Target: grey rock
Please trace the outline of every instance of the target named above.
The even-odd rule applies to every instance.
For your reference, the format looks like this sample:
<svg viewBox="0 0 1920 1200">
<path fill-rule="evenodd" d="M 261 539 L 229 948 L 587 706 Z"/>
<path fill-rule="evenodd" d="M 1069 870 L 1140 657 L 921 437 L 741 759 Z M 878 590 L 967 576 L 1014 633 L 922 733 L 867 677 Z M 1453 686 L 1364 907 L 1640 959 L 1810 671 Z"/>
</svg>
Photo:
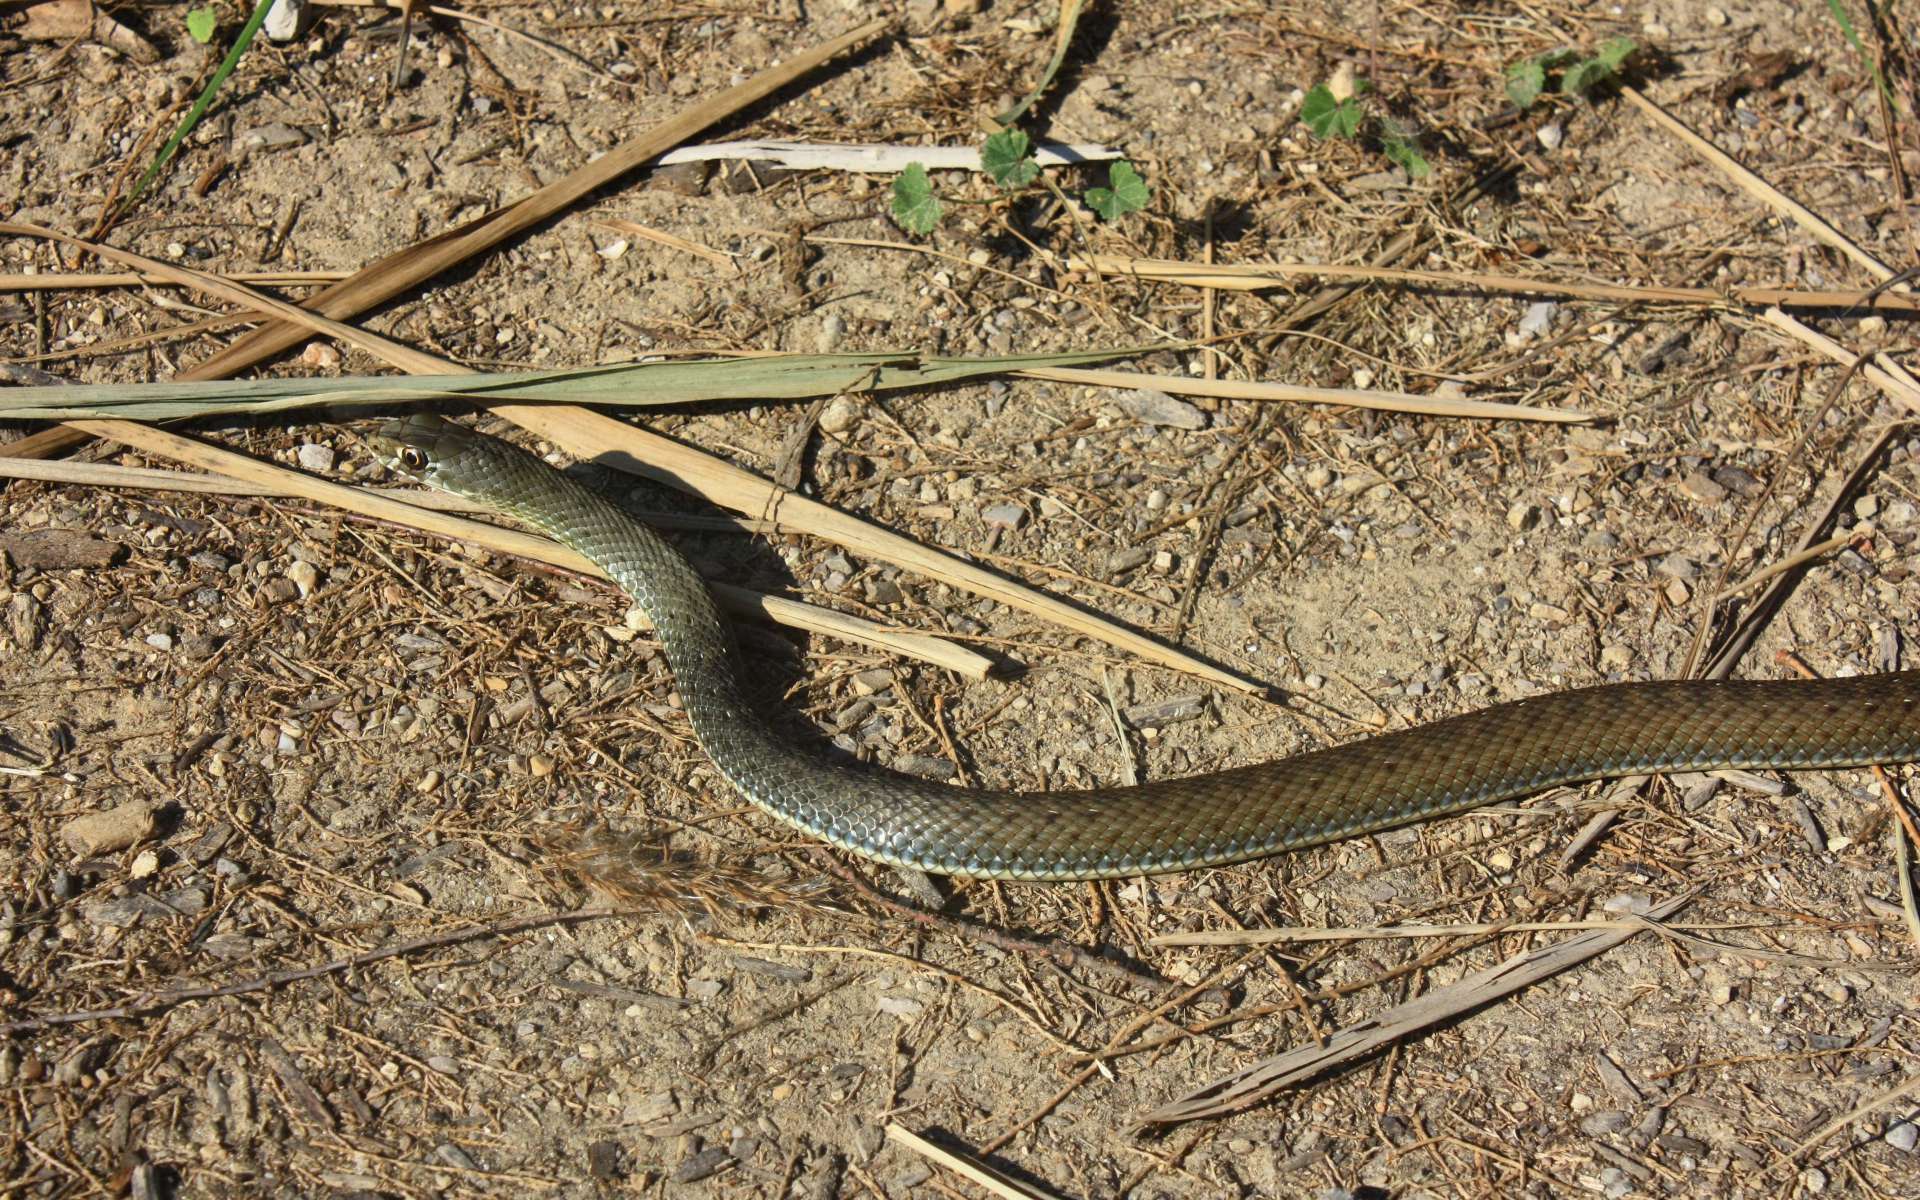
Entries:
<svg viewBox="0 0 1920 1200">
<path fill-rule="evenodd" d="M 1905 1153 L 1913 1153 L 1920 1142 L 1920 1128 L 1912 1122 L 1903 1120 L 1893 1123 L 1883 1135 L 1883 1140 L 1890 1146 Z"/>
<path fill-rule="evenodd" d="M 317 443 L 304 443 L 297 449 L 297 460 L 302 469 L 317 474 L 327 474 L 333 470 L 337 457 L 336 452 L 330 447 Z"/>
<path fill-rule="evenodd" d="M 1129 415 L 1146 424 L 1197 431 L 1206 427 L 1207 417 L 1205 413 L 1193 405 L 1162 392 L 1149 389 L 1135 389 L 1115 395 L 1114 403 Z"/>
<path fill-rule="evenodd" d="M 1024 507 L 1013 503 L 1001 503 L 986 507 L 981 512 L 981 518 L 988 526 L 1009 529 L 1019 529 L 1028 518 L 1028 512 Z"/>
<path fill-rule="evenodd" d="M 235 140 L 236 151 L 242 159 L 254 153 L 287 149 L 304 144 L 307 140 L 306 135 L 296 128 L 280 122 L 275 122 L 246 131 Z"/>
<path fill-rule="evenodd" d="M 892 763 L 894 769 L 920 777 L 936 781 L 945 781 L 952 778 L 956 772 L 954 765 L 945 759 L 932 756 L 909 754 L 896 757 Z"/>
<path fill-rule="evenodd" d="M 1683 555 L 1677 553 L 1668 555 L 1656 565 L 1656 572 L 1669 577 L 1684 580 L 1691 580 L 1697 576 L 1698 568 L 1692 560 Z"/>
<path fill-rule="evenodd" d="M 1159 728 L 1200 717 L 1206 710 L 1205 697 L 1198 694 L 1178 697 L 1156 703 L 1131 706 L 1122 710 L 1123 717 L 1130 726 L 1137 728 L 1153 727 Z"/>
</svg>

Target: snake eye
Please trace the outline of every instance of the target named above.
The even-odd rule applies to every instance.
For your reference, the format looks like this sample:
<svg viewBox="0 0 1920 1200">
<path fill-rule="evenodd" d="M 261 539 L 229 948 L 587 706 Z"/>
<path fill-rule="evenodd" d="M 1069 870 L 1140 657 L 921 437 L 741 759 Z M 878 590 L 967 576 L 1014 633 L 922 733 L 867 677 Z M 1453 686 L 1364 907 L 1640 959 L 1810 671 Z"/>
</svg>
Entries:
<svg viewBox="0 0 1920 1200">
<path fill-rule="evenodd" d="M 423 471 L 427 466 L 427 456 L 418 448 L 409 446 L 401 448 L 398 452 L 397 459 L 400 465 L 407 470 L 413 472 Z"/>
</svg>

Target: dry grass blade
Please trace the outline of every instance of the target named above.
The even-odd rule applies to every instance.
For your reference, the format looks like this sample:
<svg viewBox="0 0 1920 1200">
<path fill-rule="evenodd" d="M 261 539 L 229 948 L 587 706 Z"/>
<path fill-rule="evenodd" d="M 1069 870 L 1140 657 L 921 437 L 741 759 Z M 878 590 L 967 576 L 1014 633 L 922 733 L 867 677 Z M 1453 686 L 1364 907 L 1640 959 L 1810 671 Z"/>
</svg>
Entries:
<svg viewBox="0 0 1920 1200">
<path fill-rule="evenodd" d="M 70 290 L 89 290 L 122 287 L 163 285 L 177 282 L 159 273 L 139 271 L 113 273 L 0 274 L 0 292 L 20 292 Z M 223 277 L 233 282 L 278 287 L 334 282 L 346 276 L 344 271 L 252 271 L 232 273 Z"/>
<path fill-rule="evenodd" d="M 657 229 L 623 218 L 600 218 L 593 222 L 595 227 L 645 240 L 704 260 L 721 270 L 737 275 L 740 269 L 734 258 L 728 254 Z"/>
<path fill-rule="evenodd" d="M 1621 87 L 1621 94 L 1657 124 L 1684 143 L 1749 195 L 1797 224 L 1811 235 L 1849 257 L 1881 282 L 1893 280 L 1897 273 L 1883 262 L 1847 238 L 1823 218 L 1780 192 L 1633 87 Z"/>
<path fill-rule="evenodd" d="M 1286 401 L 1356 407 L 1431 416 L 1522 420 L 1553 423 L 1588 423 L 1594 415 L 1577 410 L 1557 410 L 1518 405 L 1360 389 L 1319 388 L 1260 381 L 1212 380 L 1098 369 L 1036 367 L 1013 372 L 1021 376 L 1058 382 L 1127 389 L 1145 388 L 1175 394 L 1258 401 Z"/>
<path fill-rule="evenodd" d="M 382 405 L 437 399 L 504 400 L 629 408 L 706 401 L 790 400 L 932 387 L 1029 368 L 1066 367 L 1109 360 L 1139 351 L 1119 349 L 971 358 L 933 358 L 906 351 L 851 354 L 762 354 L 503 373 L 478 373 L 418 352 L 388 355 L 414 374 L 406 376 L 355 376 L 113 384 L 53 384 L 10 387 L 0 394 L 0 417 L 15 419 L 119 419 L 162 420 L 290 411 L 303 408 Z"/>
<path fill-rule="evenodd" d="M 1059 1200 L 1057 1194 L 1016 1180 L 993 1168 L 975 1157 L 940 1147 L 897 1123 L 889 1123 L 886 1130 L 887 1138 L 975 1183 L 1004 1200 Z"/>
<path fill-rule="evenodd" d="M 701 144 L 679 148 L 660 156 L 660 165 L 696 162 L 734 160 L 768 161 L 781 170 L 826 170 L 894 174 L 917 162 L 928 170 L 983 171 L 979 146 L 924 146 L 873 144 L 845 144 L 767 140 Z M 1044 167 L 1108 161 L 1122 157 L 1121 151 L 1103 145 L 1038 142 L 1030 148 L 1035 159 Z"/>
<path fill-rule="evenodd" d="M 602 578 L 597 566 L 573 551 L 549 539 L 419 507 L 385 495 L 319 479 L 145 425 L 118 421 L 84 421 L 74 423 L 81 431 L 290 495 L 302 497 L 393 523 Z M 777 623 L 851 640 L 932 663 L 977 680 L 987 677 L 994 662 L 978 653 L 934 637 L 893 631 L 868 621 L 799 602 L 722 585 L 715 593 L 728 608 Z"/>
<path fill-rule="evenodd" d="M 17 459 L 0 455 L 0 477 L 114 488 L 252 497 L 293 497 L 299 494 L 285 487 L 261 482 L 245 482 L 218 474 L 120 466 L 115 464 L 54 460 Z M 445 512 L 471 512 L 486 511 L 484 506 L 447 493 L 418 489 L 359 489 L 365 493 L 397 500 L 415 507 Z"/>
<path fill-rule="evenodd" d="M 1600 920 L 1576 920 L 1570 921 L 1465 923 L 1444 925 L 1400 925 L 1377 927 L 1313 927 L 1309 926 L 1208 930 L 1160 935 L 1148 939 L 1147 944 L 1156 947 L 1191 946 L 1249 946 L 1288 942 L 1386 940 L 1437 937 L 1457 937 L 1519 932 L 1560 932 L 1640 928 L 1638 921 Z"/>
<path fill-rule="evenodd" d="M 1797 1146 L 1785 1161 L 1791 1162 L 1854 1121 L 1920 1092 L 1920 1075 L 1887 1090 L 1826 1123 Z"/>
<path fill-rule="evenodd" d="M 1033 105 L 1052 83 L 1062 66 L 1076 31 L 1078 22 L 1085 6 L 1085 0 L 1064 0 L 1060 5 L 1053 52 L 1038 81 L 1030 92 L 1009 109 L 992 119 L 1003 127 L 1010 127 Z"/>
<path fill-rule="evenodd" d="M 1556 280 L 1500 273 L 1436 271 L 1367 265 L 1288 262 L 1218 265 L 1114 255 L 1096 254 L 1065 260 L 1067 269 L 1210 289 L 1256 291 L 1285 287 L 1303 279 L 1342 279 L 1410 284 L 1437 288 L 1552 296 L 1617 303 L 1671 304 L 1720 307 L 1733 303 L 1742 305 L 1877 311 L 1920 315 L 1920 298 L 1887 290 L 1807 290 L 1740 286 L 1721 291 L 1710 288 L 1618 285 Z"/>
<path fill-rule="evenodd" d="M 1286 1088 L 1388 1046 L 1404 1036 L 1458 1016 L 1524 988 L 1607 951 L 1650 927 L 1638 925 L 1631 928 L 1594 930 L 1512 958 L 1342 1030 L 1322 1040 L 1260 1061 L 1213 1081 L 1139 1118 L 1145 1124 L 1166 1124 L 1223 1115 L 1249 1107 Z M 1644 914 L 1650 922 L 1662 919 L 1681 909 L 1692 896 L 1681 896 L 1661 903 Z"/>
<path fill-rule="evenodd" d="M 1763 320 L 1824 355 L 1839 365 L 1851 367 L 1859 356 L 1836 341 L 1796 320 L 1785 312 L 1775 309 L 1765 313 Z M 1920 386 L 1896 373 L 1898 365 L 1878 355 L 1861 366 L 1861 372 L 1887 395 L 1912 411 L 1920 413 Z"/>
</svg>

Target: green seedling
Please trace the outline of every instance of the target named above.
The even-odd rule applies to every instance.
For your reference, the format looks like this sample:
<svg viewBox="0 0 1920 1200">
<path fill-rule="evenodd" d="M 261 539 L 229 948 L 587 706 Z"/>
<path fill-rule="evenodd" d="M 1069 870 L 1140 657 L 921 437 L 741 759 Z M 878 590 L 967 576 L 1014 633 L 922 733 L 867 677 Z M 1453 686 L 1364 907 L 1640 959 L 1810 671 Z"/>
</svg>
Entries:
<svg viewBox="0 0 1920 1200">
<path fill-rule="evenodd" d="M 1004 193 L 1015 194 L 1031 189 L 1039 180 L 1041 167 L 1032 152 L 1030 137 L 1016 128 L 1005 128 L 987 138 L 981 149 L 981 169 Z M 893 182 L 891 193 L 891 216 L 908 233 L 924 236 L 936 226 L 945 209 L 940 197 L 934 192 L 925 166 L 911 162 Z M 1110 222 L 1145 208 L 1150 199 L 1150 189 L 1130 161 L 1118 160 L 1109 169 L 1108 186 L 1090 188 L 1083 199 L 1102 219 Z M 957 203 L 983 203 L 975 200 L 961 200 Z"/>
<path fill-rule="evenodd" d="M 892 189 L 892 216 L 909 233 L 924 236 L 936 226 L 943 212 L 943 206 L 934 194 L 925 167 L 918 163 L 911 163 L 896 177 Z"/>
<path fill-rule="evenodd" d="M 1381 151 L 1390 161 L 1403 168 L 1411 178 L 1423 178 L 1431 172 L 1431 166 L 1418 147 L 1417 136 L 1409 127 L 1389 116 L 1371 117 L 1365 97 L 1371 88 L 1364 80 L 1356 80 L 1349 96 L 1340 99 L 1327 84 L 1318 85 L 1305 94 L 1300 111 L 1300 119 L 1317 138 L 1355 141 L 1369 133 L 1377 139 Z"/>
<path fill-rule="evenodd" d="M 185 23 L 188 34 L 197 42 L 203 45 L 210 43 L 217 28 L 218 15 L 214 8 L 210 5 L 189 10 L 185 17 Z"/>
<path fill-rule="evenodd" d="M 1554 73 L 1558 73 L 1560 94 L 1582 99 L 1619 73 L 1626 60 L 1637 48 L 1636 43 L 1629 38 L 1613 38 L 1602 44 L 1595 54 L 1583 57 L 1577 50 L 1565 48 L 1552 50 L 1511 65 L 1505 71 L 1505 91 L 1510 101 L 1519 109 L 1529 108 L 1547 88 Z"/>
<path fill-rule="evenodd" d="M 1123 215 L 1144 209 L 1150 198 L 1149 188 L 1128 160 L 1120 160 L 1113 163 L 1109 170 L 1109 187 L 1094 187 L 1085 194 L 1085 202 L 1105 220 L 1111 222 L 1119 220 Z"/>
</svg>

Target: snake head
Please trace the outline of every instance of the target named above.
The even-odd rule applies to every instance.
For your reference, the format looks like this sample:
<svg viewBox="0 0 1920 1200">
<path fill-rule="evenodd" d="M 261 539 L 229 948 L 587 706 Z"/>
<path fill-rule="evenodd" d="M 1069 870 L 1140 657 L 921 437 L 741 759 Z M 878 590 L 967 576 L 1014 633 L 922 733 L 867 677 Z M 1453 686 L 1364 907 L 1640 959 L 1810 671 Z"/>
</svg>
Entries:
<svg viewBox="0 0 1920 1200">
<path fill-rule="evenodd" d="M 414 414 L 387 422 L 368 438 L 376 454 L 386 466 L 423 482 L 443 486 L 442 474 L 463 452 L 471 449 L 480 435 L 433 414 Z"/>
</svg>

